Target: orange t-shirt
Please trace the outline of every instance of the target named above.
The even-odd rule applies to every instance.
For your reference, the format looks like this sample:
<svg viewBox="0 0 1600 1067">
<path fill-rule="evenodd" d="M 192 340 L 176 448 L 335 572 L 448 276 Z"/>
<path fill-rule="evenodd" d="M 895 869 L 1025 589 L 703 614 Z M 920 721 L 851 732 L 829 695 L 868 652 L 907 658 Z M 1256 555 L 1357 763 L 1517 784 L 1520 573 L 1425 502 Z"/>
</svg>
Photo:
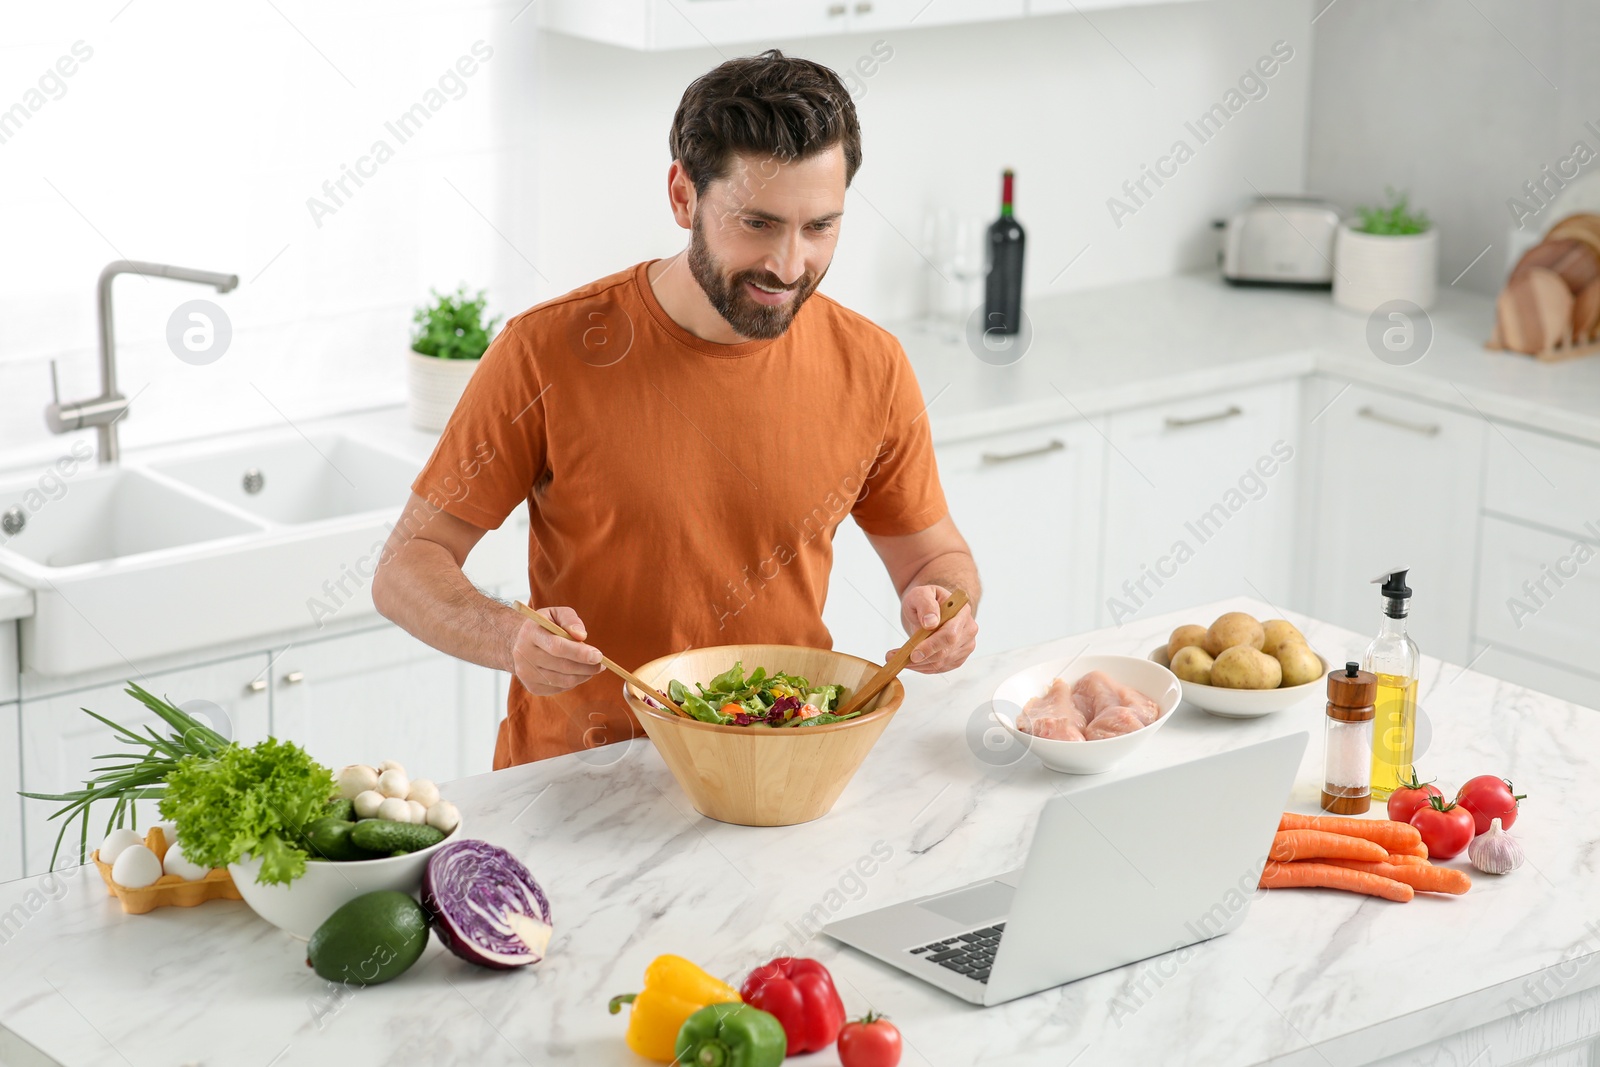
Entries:
<svg viewBox="0 0 1600 1067">
<path fill-rule="evenodd" d="M 645 262 L 512 317 L 489 348 L 413 489 L 467 523 L 493 530 L 523 501 L 530 516 L 529 585 L 533 607 L 568 605 L 584 620 L 589 642 L 628 668 L 689 647 L 760 642 L 832 647 L 821 615 L 829 583 L 833 531 L 848 513 L 870 534 L 903 535 L 925 530 L 946 514 L 921 392 L 895 337 L 818 292 L 809 297 L 781 338 L 724 345 L 701 340 L 672 321 L 652 293 Z M 533 696 L 514 678 L 494 757 L 496 769 L 621 740 L 643 733 L 621 697 L 621 680 L 606 672 L 556 696 Z"/>
</svg>

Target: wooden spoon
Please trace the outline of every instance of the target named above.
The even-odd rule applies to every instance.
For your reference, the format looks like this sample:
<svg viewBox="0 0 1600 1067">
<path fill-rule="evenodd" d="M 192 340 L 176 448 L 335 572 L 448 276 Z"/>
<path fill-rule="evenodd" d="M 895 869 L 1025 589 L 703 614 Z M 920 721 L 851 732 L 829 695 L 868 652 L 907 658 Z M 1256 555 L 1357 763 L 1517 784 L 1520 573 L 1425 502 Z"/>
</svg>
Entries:
<svg viewBox="0 0 1600 1067">
<path fill-rule="evenodd" d="M 940 629 L 968 603 L 968 595 L 958 587 L 940 605 L 939 620 L 936 625 L 919 629 L 857 691 L 835 715 L 846 715 L 858 710 L 879 694 L 909 663 L 912 653 L 920 643 Z"/>
<path fill-rule="evenodd" d="M 640 692 L 649 696 L 664 707 L 683 717 L 694 718 L 679 705 L 634 674 L 602 654 L 600 664 L 623 679 Z M 512 606 L 521 614 L 534 621 L 551 634 L 574 641 L 579 640 L 558 624 L 523 603 L 513 602 Z"/>
</svg>

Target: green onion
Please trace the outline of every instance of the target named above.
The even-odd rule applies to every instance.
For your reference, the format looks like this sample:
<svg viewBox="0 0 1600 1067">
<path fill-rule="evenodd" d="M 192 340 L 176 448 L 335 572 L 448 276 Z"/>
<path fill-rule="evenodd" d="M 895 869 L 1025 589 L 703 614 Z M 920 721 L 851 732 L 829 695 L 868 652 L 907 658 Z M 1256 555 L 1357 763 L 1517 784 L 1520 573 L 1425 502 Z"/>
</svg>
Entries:
<svg viewBox="0 0 1600 1067">
<path fill-rule="evenodd" d="M 177 732 L 165 737 L 149 726 L 143 727 L 148 737 L 85 708 L 79 709 L 112 729 L 118 742 L 144 751 L 126 751 L 96 755 L 93 759 L 117 762 L 93 768 L 82 789 L 61 794 L 21 793 L 24 797 L 63 804 L 49 819 L 63 819 L 49 866 L 54 870 L 65 834 L 75 819 L 80 821 L 80 864 L 87 862 L 89 814 L 95 801 L 113 801 L 105 832 L 130 820 L 137 827 L 135 800 L 161 798 L 167 777 L 182 758 L 190 755 L 214 756 L 230 744 L 221 735 L 170 702 L 157 697 L 131 681 L 125 691 Z"/>
</svg>

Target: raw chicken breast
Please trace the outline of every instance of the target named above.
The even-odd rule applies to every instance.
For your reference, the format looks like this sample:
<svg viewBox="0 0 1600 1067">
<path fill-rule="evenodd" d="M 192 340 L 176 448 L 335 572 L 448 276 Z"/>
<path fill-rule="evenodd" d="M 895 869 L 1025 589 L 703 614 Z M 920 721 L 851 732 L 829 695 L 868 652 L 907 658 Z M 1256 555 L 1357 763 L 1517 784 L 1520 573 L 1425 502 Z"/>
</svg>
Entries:
<svg viewBox="0 0 1600 1067">
<path fill-rule="evenodd" d="M 1160 716 L 1160 709 L 1156 702 L 1144 694 L 1130 687 L 1112 683 L 1118 698 L 1117 703 L 1128 708 L 1138 715 L 1143 725 L 1148 725 Z"/>
<path fill-rule="evenodd" d="M 1111 706 L 1094 717 L 1082 734 L 1087 741 L 1123 735 L 1143 728 L 1146 724 L 1134 709 L 1124 706 Z"/>
<path fill-rule="evenodd" d="M 1124 704 L 1114 684 L 1107 675 L 1100 671 L 1092 671 L 1079 678 L 1072 688 L 1072 696 L 1087 720 L 1092 721 L 1103 710 Z"/>
<path fill-rule="evenodd" d="M 1071 688 L 1062 680 L 1058 678 L 1053 680 L 1045 695 L 1028 699 L 1016 720 L 1018 729 L 1039 737 L 1064 740 L 1083 740 L 1082 730 L 1087 724 L 1087 717 L 1074 702 Z"/>
</svg>

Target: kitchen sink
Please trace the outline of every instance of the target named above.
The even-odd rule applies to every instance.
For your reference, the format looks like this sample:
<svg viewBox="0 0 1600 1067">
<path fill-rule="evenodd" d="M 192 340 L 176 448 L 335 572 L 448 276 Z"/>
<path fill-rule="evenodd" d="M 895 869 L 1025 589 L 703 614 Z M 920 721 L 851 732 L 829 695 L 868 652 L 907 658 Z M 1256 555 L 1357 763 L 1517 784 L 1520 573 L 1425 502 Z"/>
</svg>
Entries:
<svg viewBox="0 0 1600 1067">
<path fill-rule="evenodd" d="M 10 554 L 18 571 L 39 573 L 141 555 L 262 531 L 263 526 L 137 470 L 113 467 L 80 471 L 69 479 L 29 479 L 0 484 L 0 513 L 9 512 L 21 529 L 9 536 L 0 537 L 0 560 Z"/>
<path fill-rule="evenodd" d="M 372 512 L 400 513 L 417 469 L 416 463 L 342 434 L 327 433 L 306 437 L 300 436 L 151 464 L 151 469 L 237 508 L 278 524 L 302 524 Z"/>
</svg>

